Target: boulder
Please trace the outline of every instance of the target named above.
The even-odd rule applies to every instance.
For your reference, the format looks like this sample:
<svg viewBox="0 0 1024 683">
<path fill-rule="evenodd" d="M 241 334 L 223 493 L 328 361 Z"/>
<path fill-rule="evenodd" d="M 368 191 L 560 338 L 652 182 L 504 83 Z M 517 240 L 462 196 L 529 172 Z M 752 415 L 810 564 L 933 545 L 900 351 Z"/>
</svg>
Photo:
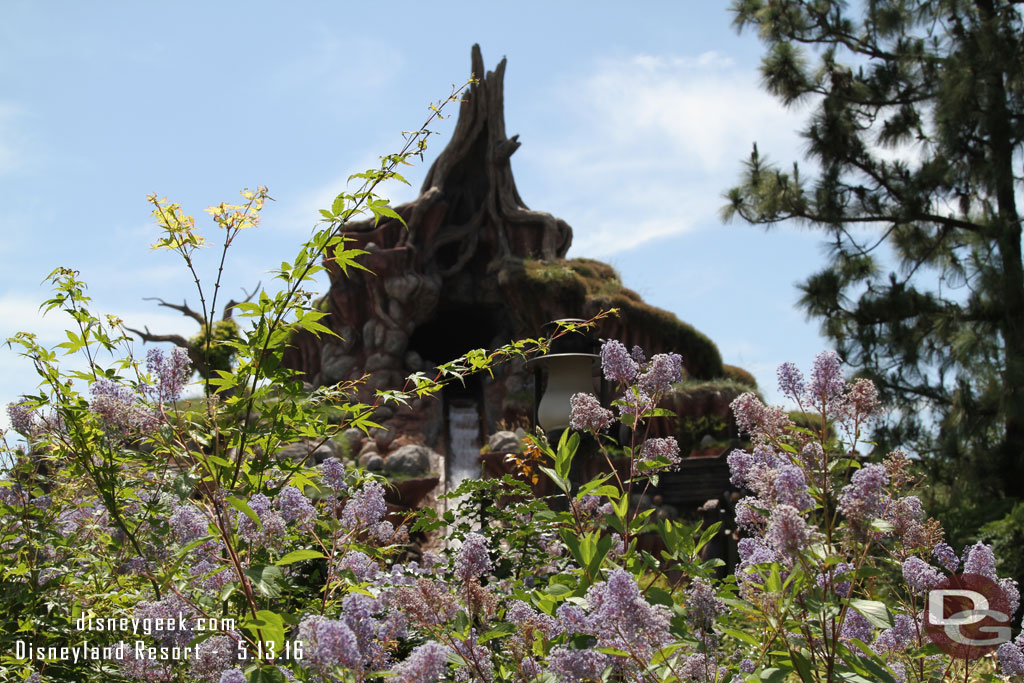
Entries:
<svg viewBox="0 0 1024 683">
<path fill-rule="evenodd" d="M 422 445 L 407 445 L 401 447 L 389 454 L 384 464 L 384 468 L 387 473 L 415 477 L 426 475 L 431 471 L 433 457 L 437 455 L 429 448 Z"/>
<path fill-rule="evenodd" d="M 518 453 L 521 449 L 521 444 L 520 439 L 515 432 L 509 431 L 499 431 L 490 436 L 488 441 L 488 445 L 490 452 L 501 453 Z"/>
<path fill-rule="evenodd" d="M 378 472 L 383 470 L 384 466 L 384 460 L 376 451 L 370 451 L 360 456 L 358 461 L 360 466 L 370 472 Z"/>
</svg>

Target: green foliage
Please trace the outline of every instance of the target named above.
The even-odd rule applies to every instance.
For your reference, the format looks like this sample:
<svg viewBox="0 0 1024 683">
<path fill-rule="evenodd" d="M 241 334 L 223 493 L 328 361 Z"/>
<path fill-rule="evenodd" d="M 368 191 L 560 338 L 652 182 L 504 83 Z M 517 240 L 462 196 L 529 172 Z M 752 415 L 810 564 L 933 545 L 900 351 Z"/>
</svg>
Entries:
<svg viewBox="0 0 1024 683">
<path fill-rule="evenodd" d="M 236 347 L 231 343 L 239 341 L 239 327 L 233 319 L 213 321 L 212 330 L 205 324 L 194 338 L 189 339 L 190 346 L 196 349 L 205 358 L 205 363 L 203 379 L 209 379 L 214 377 L 220 372 L 229 372 L 236 352 Z"/>
<path fill-rule="evenodd" d="M 739 0 L 732 5 L 737 29 L 754 29 L 767 47 L 762 67 L 765 87 L 784 102 L 810 105 L 811 115 L 803 133 L 814 176 L 768 163 L 755 146 L 739 186 L 729 191 L 725 215 L 768 226 L 793 218 L 825 232 L 831 249 L 828 265 L 801 285 L 801 306 L 816 319 L 842 356 L 865 377 L 872 379 L 893 411 L 874 435 L 884 450 L 901 444 L 921 454 L 934 481 L 950 485 L 949 497 L 970 501 L 986 496 L 1024 497 L 1024 298 L 1019 201 L 1022 186 L 1018 163 L 1024 146 L 1024 22 L 1018 4 L 1005 0 L 974 2 L 895 0 L 865 3 Z"/>
</svg>

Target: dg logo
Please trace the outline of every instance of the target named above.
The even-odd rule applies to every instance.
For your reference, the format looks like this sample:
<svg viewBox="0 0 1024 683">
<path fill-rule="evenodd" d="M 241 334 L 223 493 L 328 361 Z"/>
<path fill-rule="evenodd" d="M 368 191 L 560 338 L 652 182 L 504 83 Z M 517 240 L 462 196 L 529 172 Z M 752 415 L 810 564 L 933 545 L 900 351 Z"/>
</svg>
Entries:
<svg viewBox="0 0 1024 683">
<path fill-rule="evenodd" d="M 1011 639 L 1009 607 L 1007 598 L 998 584 L 984 576 L 973 574 L 958 574 L 945 579 L 929 592 L 925 609 L 925 628 L 932 641 L 943 651 L 953 657 L 964 659 L 976 659 L 996 650 L 1000 644 Z"/>
</svg>

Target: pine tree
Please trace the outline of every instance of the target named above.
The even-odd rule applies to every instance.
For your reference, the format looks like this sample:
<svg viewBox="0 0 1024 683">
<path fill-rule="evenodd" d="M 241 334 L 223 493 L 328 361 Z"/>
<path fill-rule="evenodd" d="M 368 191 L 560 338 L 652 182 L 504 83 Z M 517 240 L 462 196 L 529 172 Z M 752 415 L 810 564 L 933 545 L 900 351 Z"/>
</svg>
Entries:
<svg viewBox="0 0 1024 683">
<path fill-rule="evenodd" d="M 738 30 L 755 28 L 767 49 L 761 66 L 765 87 L 788 105 L 800 103 L 811 111 L 803 134 L 813 177 L 769 164 L 754 147 L 739 186 L 729 191 L 725 214 L 766 226 L 793 219 L 825 232 L 829 246 L 828 265 L 801 284 L 800 305 L 815 319 L 843 357 L 876 384 L 894 412 L 875 435 L 882 449 L 902 445 L 916 450 L 933 475 L 976 500 L 995 501 L 988 515 L 1024 494 L 1024 279 L 1019 208 L 1024 171 L 1024 2 L 1009 0 L 868 0 L 849 4 L 835 0 L 736 0 L 732 8 Z"/>
</svg>

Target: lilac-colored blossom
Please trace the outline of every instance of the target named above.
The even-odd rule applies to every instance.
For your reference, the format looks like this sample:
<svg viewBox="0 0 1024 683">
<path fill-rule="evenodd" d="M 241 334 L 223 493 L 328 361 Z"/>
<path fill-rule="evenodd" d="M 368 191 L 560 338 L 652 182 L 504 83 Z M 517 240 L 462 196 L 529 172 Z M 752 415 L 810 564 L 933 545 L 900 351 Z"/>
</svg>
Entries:
<svg viewBox="0 0 1024 683">
<path fill-rule="evenodd" d="M 1002 590 L 1007 600 L 1008 606 L 1008 612 L 1011 617 L 1015 616 L 1020 606 L 1020 593 L 1017 580 L 1010 578 L 1000 578 L 997 583 Z"/>
<path fill-rule="evenodd" d="M 170 527 L 177 541 L 182 544 L 186 544 L 196 539 L 208 535 L 209 519 L 193 505 L 187 503 L 183 505 L 174 505 L 172 514 L 168 521 Z"/>
<path fill-rule="evenodd" d="M 789 505 L 776 505 L 771 511 L 765 536 L 767 543 L 778 552 L 791 557 L 795 557 L 802 547 L 806 546 L 812 535 L 812 530 L 803 518 L 799 510 Z"/>
<path fill-rule="evenodd" d="M 755 446 L 751 452 L 735 449 L 727 458 L 727 462 L 730 468 L 731 476 L 730 480 L 734 485 L 744 487 L 753 490 L 752 479 L 752 473 L 762 467 L 773 469 L 782 465 L 784 461 L 767 445 L 761 444 Z"/>
<path fill-rule="evenodd" d="M 644 350 L 638 345 L 634 345 L 630 352 L 630 356 L 636 363 L 641 364 L 645 362 L 646 356 Z"/>
<path fill-rule="evenodd" d="M 717 672 L 717 663 L 714 657 L 706 654 L 698 652 L 687 656 L 683 658 L 679 667 L 679 675 L 682 680 L 693 681 L 700 683 L 712 683 L 715 681 Z"/>
<path fill-rule="evenodd" d="M 248 515 L 241 515 L 238 524 L 239 535 L 252 544 L 277 546 L 286 531 L 285 522 L 282 516 L 272 509 L 272 502 L 263 494 L 254 494 L 248 502 L 249 507 L 257 516 L 260 522 L 259 528 Z"/>
<path fill-rule="evenodd" d="M 602 407 L 596 397 L 588 393 L 576 393 L 570 399 L 570 428 L 579 431 L 600 431 L 609 425 L 614 418 L 613 413 Z"/>
<path fill-rule="evenodd" d="M 831 584 L 832 590 L 841 597 L 849 597 L 851 586 L 851 580 L 841 578 L 852 572 L 854 568 L 851 564 L 844 562 L 840 562 L 827 568 L 825 572 L 817 575 L 816 584 L 821 587 L 825 587 L 827 583 Z"/>
<path fill-rule="evenodd" d="M 466 662 L 465 666 L 460 666 L 456 671 L 456 679 L 460 681 L 479 681 L 483 683 L 490 683 L 494 676 L 494 669 L 489 649 L 483 645 L 477 642 L 475 629 L 470 632 L 470 637 L 463 641 L 454 638 L 452 643 L 454 652 Z"/>
<path fill-rule="evenodd" d="M 559 623 L 559 629 L 570 635 L 581 634 L 590 631 L 590 620 L 584 609 L 578 605 L 567 602 L 563 602 L 556 612 L 556 617 Z"/>
<path fill-rule="evenodd" d="M 1015 643 L 1005 642 L 998 647 L 997 652 L 1001 671 L 1004 676 L 1012 677 L 1024 674 L 1024 653 Z"/>
<path fill-rule="evenodd" d="M 965 550 L 964 565 L 963 572 L 966 574 L 977 574 L 985 577 L 993 581 L 997 581 L 998 579 L 995 567 L 995 557 L 991 547 L 981 542 L 978 542 L 973 546 Z"/>
<path fill-rule="evenodd" d="M 648 467 L 642 471 L 647 474 L 662 470 L 678 470 L 681 461 L 678 443 L 674 437 L 667 437 L 663 438 L 648 438 L 643 445 L 638 462 L 649 463 L 656 461 L 668 462 L 655 468 Z M 639 473 L 636 461 L 633 465 L 634 476 Z"/>
<path fill-rule="evenodd" d="M 192 366 L 186 350 L 180 347 L 174 347 L 168 356 L 161 349 L 153 348 L 147 352 L 146 364 L 148 372 L 154 377 L 155 383 L 147 388 L 147 392 L 156 404 L 169 404 L 177 401 L 192 372 Z"/>
<path fill-rule="evenodd" d="M 414 648 L 406 659 L 392 670 L 395 676 L 391 679 L 397 683 L 435 683 L 442 677 L 447 667 L 447 657 L 451 649 L 435 641 L 429 641 Z"/>
<path fill-rule="evenodd" d="M 551 638 L 560 634 L 562 630 L 558 620 L 548 615 L 537 611 L 521 600 L 511 600 L 506 610 L 506 620 L 520 627 L 526 634 L 528 638 L 532 638 L 534 632 L 539 631 L 547 638 Z"/>
<path fill-rule="evenodd" d="M 738 426 L 744 432 L 750 434 L 757 443 L 762 443 L 769 438 L 781 436 L 787 427 L 792 426 L 792 422 L 787 413 L 781 408 L 777 406 L 767 407 L 753 392 L 746 392 L 735 399 L 730 405 Z"/>
<path fill-rule="evenodd" d="M 384 497 L 384 491 L 381 485 L 374 480 L 363 485 L 346 504 L 342 513 L 341 522 L 350 528 L 355 528 L 361 526 L 372 526 L 383 519 L 387 509 Z"/>
<path fill-rule="evenodd" d="M 370 530 L 370 534 L 378 543 L 387 543 L 396 537 L 396 531 L 392 523 L 386 519 L 372 526 Z M 403 525 L 402 529 L 406 528 Z"/>
<path fill-rule="evenodd" d="M 739 662 L 739 671 L 742 673 L 749 674 L 754 672 L 756 667 L 754 661 L 748 658 L 745 658 Z"/>
<path fill-rule="evenodd" d="M 617 648 L 630 653 L 636 659 L 644 660 L 670 641 L 669 625 L 670 613 L 665 606 L 649 604 L 644 598 L 631 574 L 621 569 L 616 569 L 610 572 L 606 581 L 593 584 L 587 591 L 586 599 L 590 607 L 590 618 L 591 634 L 595 636 L 601 646 Z"/>
<path fill-rule="evenodd" d="M 956 553 L 951 546 L 944 542 L 940 542 L 933 548 L 932 555 L 945 569 L 951 573 L 955 573 L 959 568 L 960 560 Z"/>
<path fill-rule="evenodd" d="M 340 560 L 339 565 L 341 569 L 347 569 L 353 572 L 357 581 L 363 582 L 373 580 L 379 573 L 379 567 L 376 562 L 363 552 L 355 550 L 350 550 Z"/>
<path fill-rule="evenodd" d="M 855 416 L 862 420 L 869 417 L 873 416 L 881 410 L 881 403 L 879 399 L 877 390 L 873 382 L 865 378 L 859 378 L 854 383 L 847 395 L 847 399 L 852 406 L 855 412 Z"/>
<path fill-rule="evenodd" d="M 218 681 L 222 680 L 222 672 L 226 669 L 233 666 L 235 662 L 236 644 L 228 635 L 218 635 L 194 644 L 194 648 L 189 669 L 190 680 L 199 680 Z"/>
<path fill-rule="evenodd" d="M 747 497 L 737 502 L 734 511 L 735 519 L 736 523 L 739 528 L 754 532 L 762 530 L 767 521 L 763 514 L 755 508 L 765 508 L 769 507 L 755 497 Z"/>
<path fill-rule="evenodd" d="M 276 499 L 277 506 L 286 522 L 298 522 L 303 525 L 316 518 L 316 510 L 308 498 L 296 486 L 286 486 L 279 493 Z"/>
<path fill-rule="evenodd" d="M 7 410 L 11 427 L 13 430 L 30 439 L 34 437 L 40 428 L 40 423 L 38 417 L 33 409 L 26 403 L 12 403 L 8 403 Z"/>
<path fill-rule="evenodd" d="M 695 577 L 685 592 L 687 598 L 686 602 L 687 618 L 696 629 L 709 631 L 713 628 L 715 619 L 726 613 L 727 609 L 724 601 L 715 596 L 713 589 L 709 582 L 702 577 Z"/>
<path fill-rule="evenodd" d="M 856 639 L 864 643 L 872 643 L 873 627 L 868 619 L 852 608 L 847 610 L 840 632 L 840 637 L 847 639 Z"/>
<path fill-rule="evenodd" d="M 159 427 L 159 418 L 153 410 L 139 403 L 136 396 L 131 390 L 103 377 L 90 386 L 90 392 L 93 397 L 89 407 L 102 421 L 108 437 L 118 440 L 135 436 L 151 434 Z"/>
<path fill-rule="evenodd" d="M 885 488 L 889 483 L 889 478 L 884 466 L 880 464 L 870 464 L 855 472 L 849 485 L 844 486 L 840 493 L 838 507 L 839 511 L 851 521 L 863 523 L 868 522 L 880 516 L 882 512 L 885 499 Z"/>
<path fill-rule="evenodd" d="M 793 362 L 783 362 L 777 369 L 778 386 L 780 393 L 790 398 L 799 399 L 803 396 L 806 387 L 804 377 L 801 372 Z"/>
<path fill-rule="evenodd" d="M 632 388 L 627 390 L 621 399 L 619 399 L 617 407 L 621 418 L 627 419 L 627 424 L 631 422 L 634 426 L 641 418 L 643 414 L 654 407 L 651 397 L 647 393 L 642 390 Z"/>
<path fill-rule="evenodd" d="M 222 672 L 218 683 L 247 683 L 247 680 L 243 672 L 240 669 L 234 668 Z"/>
<path fill-rule="evenodd" d="M 304 668 L 311 668 L 324 675 L 333 667 L 340 666 L 357 669 L 361 663 L 361 657 L 356 636 L 343 620 L 333 620 L 317 615 L 306 616 L 300 623 L 297 639 L 304 643 L 304 656 L 300 663 Z"/>
<path fill-rule="evenodd" d="M 813 506 L 814 501 L 810 494 L 803 469 L 795 466 L 787 465 L 776 470 L 773 482 L 771 499 L 774 503 L 788 505 L 801 511 L 805 511 Z"/>
<path fill-rule="evenodd" d="M 457 555 L 455 566 L 455 575 L 461 580 L 465 581 L 471 578 L 478 578 L 491 569 L 491 562 L 488 552 L 486 539 L 481 535 L 474 532 L 467 535 Z"/>
<path fill-rule="evenodd" d="M 136 608 L 133 616 L 140 620 L 146 620 L 162 627 L 152 631 L 152 637 L 162 645 L 170 647 L 177 646 L 183 647 L 188 645 L 193 639 L 195 635 L 193 631 L 195 613 L 191 606 L 175 593 L 168 593 L 164 598 L 158 601 L 140 603 Z"/>
<path fill-rule="evenodd" d="M 343 463 L 335 457 L 331 457 L 324 460 L 319 466 L 321 473 L 322 480 L 336 493 L 340 493 L 347 490 L 347 485 L 345 479 L 345 468 Z"/>
<path fill-rule="evenodd" d="M 603 672 L 614 663 L 613 658 L 594 649 L 587 648 L 581 649 L 575 649 L 565 646 L 556 646 L 551 652 L 548 658 L 549 667 L 559 680 L 568 683 L 587 683 L 601 680 Z"/>
<path fill-rule="evenodd" d="M 663 394 L 669 391 L 673 383 L 681 381 L 682 377 L 682 359 L 680 355 L 673 353 L 656 354 L 651 360 L 645 372 L 640 376 L 638 383 L 641 389 L 652 396 Z"/>
<path fill-rule="evenodd" d="M 809 404 L 819 406 L 829 404 L 844 393 L 846 385 L 842 372 L 842 360 L 835 351 L 827 350 L 817 354 L 812 367 L 810 382 L 806 389 L 805 399 Z"/>
<path fill-rule="evenodd" d="M 905 613 L 895 615 L 893 627 L 882 631 L 871 646 L 874 651 L 885 658 L 906 650 L 918 637 L 918 629 L 914 619 Z"/>
<path fill-rule="evenodd" d="M 631 383 L 638 373 L 638 365 L 621 342 L 614 340 L 608 340 L 603 343 L 600 352 L 601 359 L 604 376 L 607 380 L 624 384 Z"/>
<path fill-rule="evenodd" d="M 943 578 L 941 573 L 936 569 L 923 560 L 915 556 L 907 558 L 903 563 L 902 568 L 904 578 L 910 588 L 917 593 L 926 593 L 937 585 Z"/>
</svg>

